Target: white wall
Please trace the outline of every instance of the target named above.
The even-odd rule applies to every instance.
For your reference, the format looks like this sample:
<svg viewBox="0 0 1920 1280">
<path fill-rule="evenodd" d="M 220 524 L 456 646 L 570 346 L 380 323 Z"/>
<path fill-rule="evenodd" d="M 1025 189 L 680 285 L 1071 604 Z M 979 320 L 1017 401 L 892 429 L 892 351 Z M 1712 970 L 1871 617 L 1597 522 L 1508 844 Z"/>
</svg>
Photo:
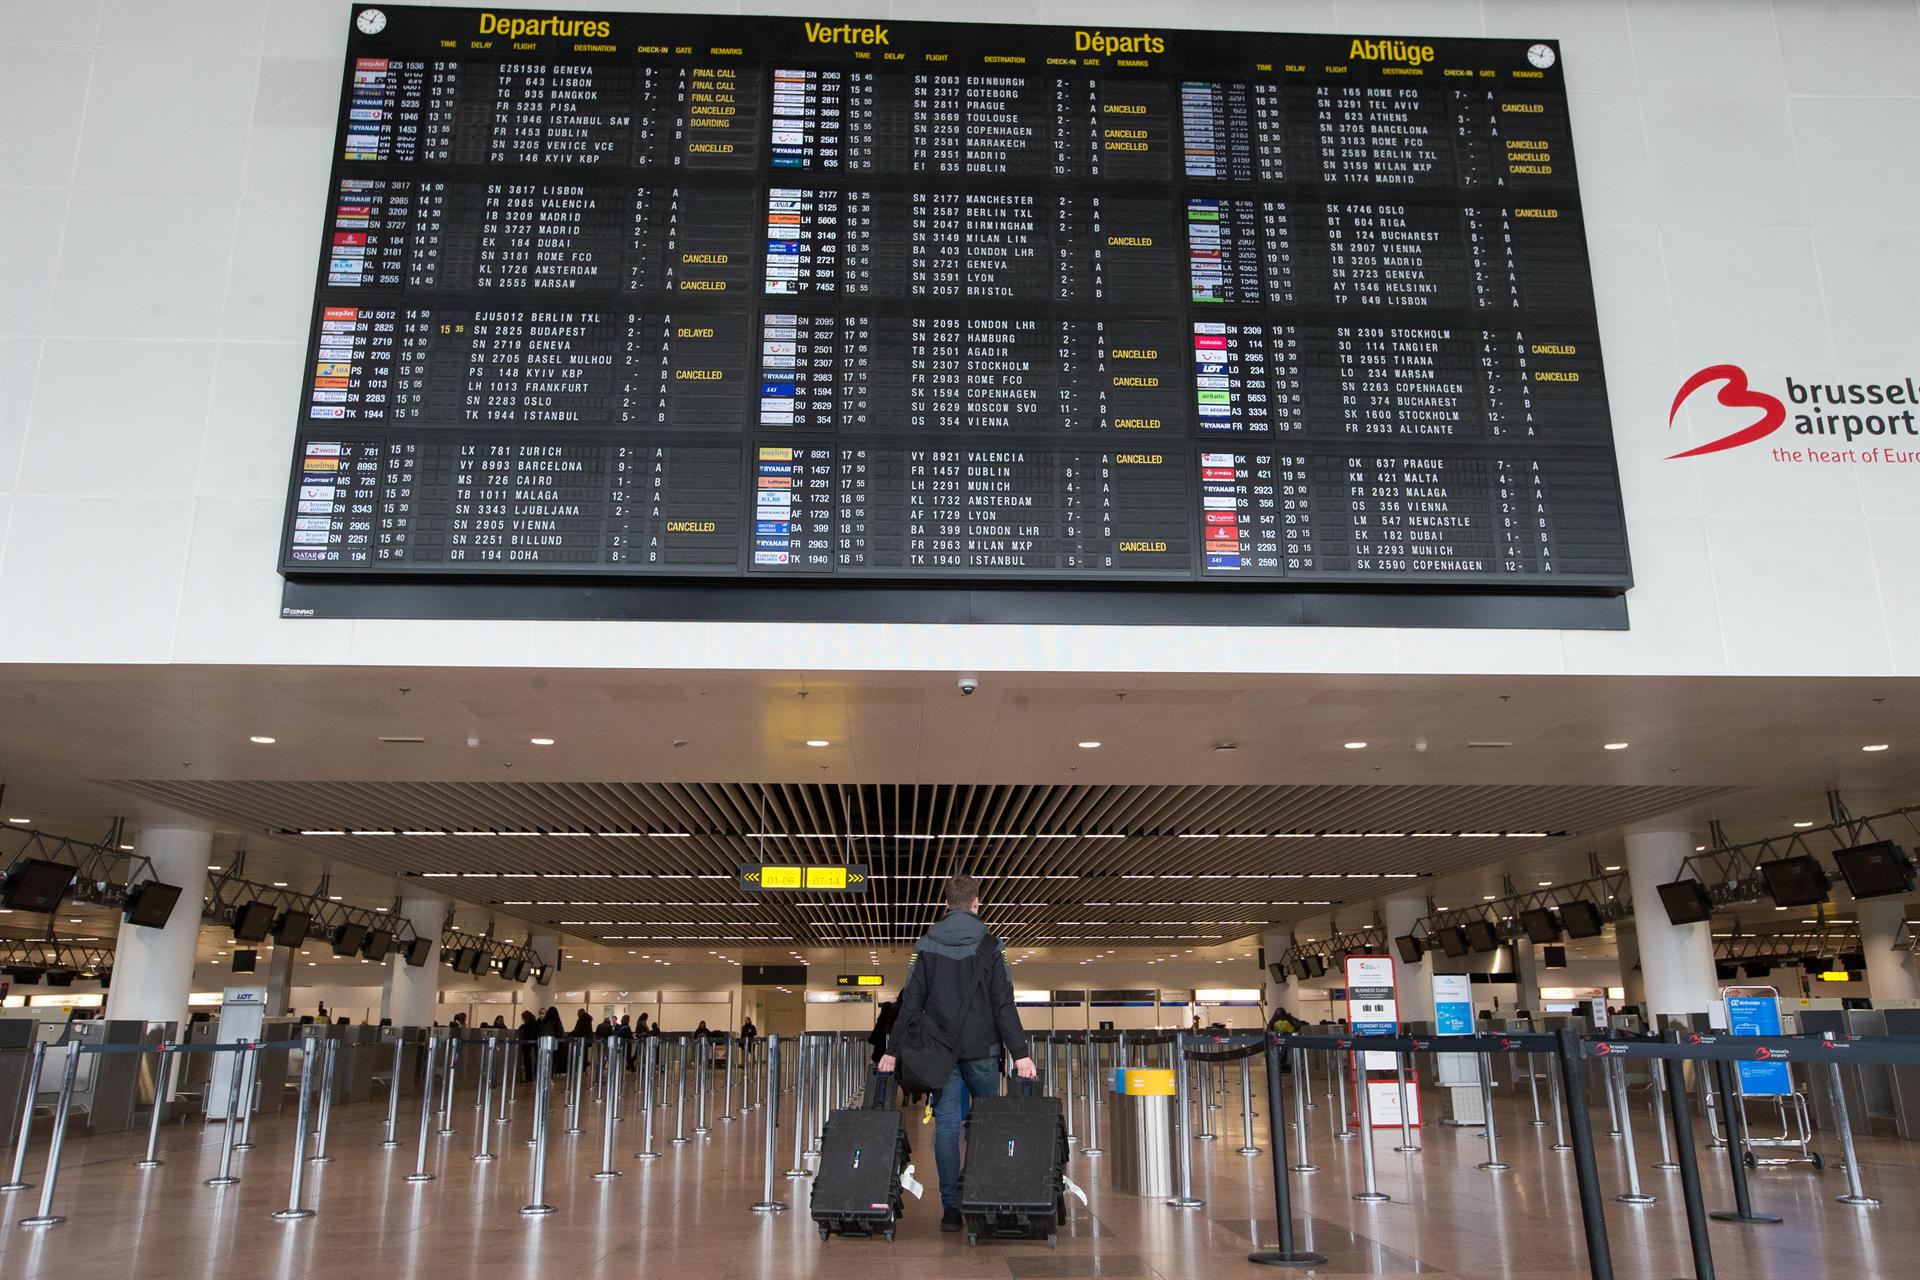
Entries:
<svg viewBox="0 0 1920 1280">
<path fill-rule="evenodd" d="M 0 36 L 0 661 L 970 669 L 1837 674 L 1920 673 L 1920 468 L 1788 467 L 1756 447 L 1678 463 L 1664 456 L 1745 422 L 1698 396 L 1670 434 L 1666 408 L 1683 378 L 1707 363 L 1744 362 L 1760 387 L 1783 376 L 1889 379 L 1920 373 L 1920 58 L 1920 7 L 1911 0 L 1715 0 L 1180 0 L 970 4 L 968 18 L 1393 34 L 1547 36 L 1562 40 L 1636 575 L 1628 634 L 1131 628 L 279 621 L 275 565 L 349 5 L 343 0 L 4 0 Z M 952 3 L 798 5 L 895 19 L 960 17 Z M 760 9 L 762 5 L 599 2 L 598 8 Z"/>
</svg>

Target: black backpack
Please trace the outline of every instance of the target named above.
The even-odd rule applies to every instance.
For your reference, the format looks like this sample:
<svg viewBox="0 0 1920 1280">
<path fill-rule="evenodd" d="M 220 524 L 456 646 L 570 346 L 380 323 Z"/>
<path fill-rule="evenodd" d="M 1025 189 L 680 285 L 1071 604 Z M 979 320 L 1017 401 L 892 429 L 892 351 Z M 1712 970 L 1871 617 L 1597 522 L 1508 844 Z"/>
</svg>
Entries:
<svg viewBox="0 0 1920 1280">
<path fill-rule="evenodd" d="M 971 961 L 976 969 L 960 1009 L 951 1026 L 946 1025 L 926 1007 L 900 1017 L 893 1033 L 897 1079 L 908 1092 L 934 1094 L 944 1088 L 957 1068 L 958 1058 L 954 1045 L 966 1022 L 987 971 L 978 950 Z"/>
</svg>

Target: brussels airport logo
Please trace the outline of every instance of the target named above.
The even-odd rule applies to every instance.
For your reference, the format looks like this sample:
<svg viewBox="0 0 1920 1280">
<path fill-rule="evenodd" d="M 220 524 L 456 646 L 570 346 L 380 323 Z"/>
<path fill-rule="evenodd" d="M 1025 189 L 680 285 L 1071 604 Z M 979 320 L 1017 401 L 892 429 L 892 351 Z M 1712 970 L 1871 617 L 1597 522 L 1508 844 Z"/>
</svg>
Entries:
<svg viewBox="0 0 1920 1280">
<path fill-rule="evenodd" d="M 1706 442 L 1669 456 L 1668 460 L 1693 458 L 1737 449 L 1773 438 L 1768 452 L 1774 461 L 1790 463 L 1920 464 L 1920 423 L 1916 422 L 1915 406 L 1920 406 L 1920 383 L 1911 377 L 1892 382 L 1834 382 L 1783 377 L 1782 395 L 1755 388 L 1744 366 L 1728 363 L 1706 366 L 1684 381 L 1670 405 L 1669 429 L 1673 429 L 1681 409 L 1706 388 L 1715 388 L 1710 400 L 1720 408 L 1696 408 L 1696 420 L 1718 435 Z M 1790 436 L 1775 436 L 1789 426 Z"/>
</svg>

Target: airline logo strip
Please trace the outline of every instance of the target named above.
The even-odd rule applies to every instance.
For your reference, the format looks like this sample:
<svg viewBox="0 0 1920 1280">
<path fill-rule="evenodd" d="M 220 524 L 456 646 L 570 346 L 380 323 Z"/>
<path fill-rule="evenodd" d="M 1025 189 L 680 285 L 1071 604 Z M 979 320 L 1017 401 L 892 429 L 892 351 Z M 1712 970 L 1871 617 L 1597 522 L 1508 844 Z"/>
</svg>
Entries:
<svg viewBox="0 0 1920 1280">
<path fill-rule="evenodd" d="M 1220 302 L 1225 300 L 1225 278 L 1221 226 L 1221 203 L 1218 199 L 1188 199 L 1186 209 L 1191 300 L 1198 302 Z"/>
<path fill-rule="evenodd" d="M 798 316 L 794 314 L 771 314 L 764 315 L 760 358 L 761 372 L 759 422 L 763 426 L 793 426 L 797 395 Z"/>
<path fill-rule="evenodd" d="M 316 361 L 311 378 L 309 418 L 316 420 L 341 420 L 348 416 L 347 406 L 350 398 L 364 339 L 359 323 L 360 309 L 349 307 L 329 307 L 323 309 Z"/>
<path fill-rule="evenodd" d="M 335 209 L 329 252 L 327 283 L 331 286 L 358 287 L 364 283 L 367 268 L 368 240 L 375 202 L 379 199 L 380 182 L 363 179 L 346 179 L 341 182 Z"/>
<path fill-rule="evenodd" d="M 754 564 L 759 565 L 786 565 L 791 561 L 792 529 L 793 448 L 784 447 L 761 447 L 757 450 L 754 539 Z"/>
<path fill-rule="evenodd" d="M 1238 571 L 1242 566 L 1239 519 L 1242 503 L 1239 493 L 1238 455 L 1230 453 L 1201 453 L 1201 487 L 1204 528 L 1205 566 L 1208 571 Z"/>
<path fill-rule="evenodd" d="M 384 58 L 361 58 L 356 60 L 342 158 L 346 160 L 377 161 L 383 159 L 381 124 L 387 99 L 391 72 L 389 60 Z"/>
<path fill-rule="evenodd" d="M 775 188 L 769 191 L 766 232 L 765 292 L 769 294 L 789 294 L 799 292 L 801 245 L 807 192 L 801 189 Z"/>
<path fill-rule="evenodd" d="M 295 560 L 321 560 L 333 558 L 324 550 L 331 541 L 333 522 L 344 481 L 342 473 L 343 445 L 332 441 L 309 441 L 303 450 L 292 538 Z"/>
</svg>

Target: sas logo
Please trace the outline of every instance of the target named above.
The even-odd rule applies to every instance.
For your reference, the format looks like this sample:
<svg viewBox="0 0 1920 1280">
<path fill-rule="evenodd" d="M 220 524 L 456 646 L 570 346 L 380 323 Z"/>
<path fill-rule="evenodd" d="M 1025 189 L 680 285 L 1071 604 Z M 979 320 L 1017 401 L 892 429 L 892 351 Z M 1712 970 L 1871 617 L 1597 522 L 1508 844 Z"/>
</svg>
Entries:
<svg viewBox="0 0 1920 1280">
<path fill-rule="evenodd" d="M 1704 367 L 1685 380 L 1676 393 L 1669 409 L 1669 431 L 1676 424 L 1681 408 L 1705 388 L 1714 388 L 1712 398 L 1721 408 L 1696 408 L 1696 420 L 1705 431 L 1719 432 L 1710 440 L 1669 456 L 1670 461 L 1730 451 L 1765 439 L 1791 424 L 1791 439 L 1775 442 L 1766 450 L 1773 461 L 1788 463 L 1860 463 L 1910 466 L 1920 463 L 1920 448 L 1911 447 L 1920 433 L 1915 407 L 1920 406 L 1920 379 L 1910 376 L 1883 382 L 1825 381 L 1784 376 L 1780 382 L 1781 395 L 1754 388 L 1743 365 L 1724 363 Z"/>
</svg>

